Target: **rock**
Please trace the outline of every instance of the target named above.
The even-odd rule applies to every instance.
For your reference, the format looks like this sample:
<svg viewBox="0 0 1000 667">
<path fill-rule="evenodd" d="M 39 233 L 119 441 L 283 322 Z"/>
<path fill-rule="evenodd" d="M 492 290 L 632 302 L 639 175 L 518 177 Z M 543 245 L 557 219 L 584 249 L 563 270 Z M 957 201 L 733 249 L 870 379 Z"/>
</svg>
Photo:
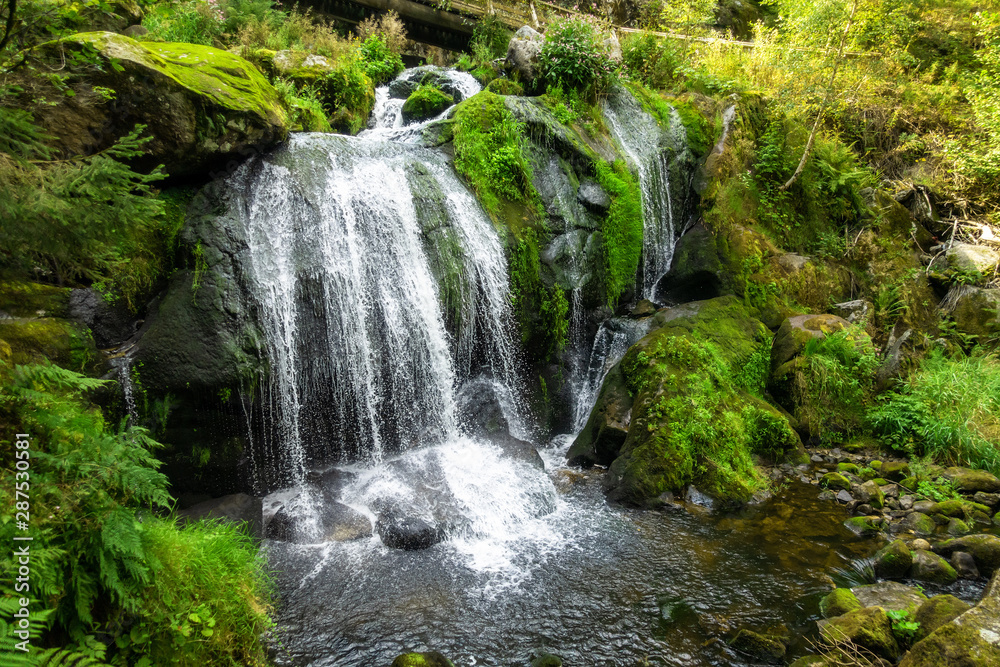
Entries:
<svg viewBox="0 0 1000 667">
<path fill-rule="evenodd" d="M 508 65 L 521 79 L 525 83 L 530 86 L 534 84 L 537 73 L 538 58 L 544 43 L 544 36 L 529 26 L 524 26 L 517 30 L 509 42 L 506 59 Z"/>
<path fill-rule="evenodd" d="M 543 652 L 531 660 L 530 667 L 563 667 L 563 662 L 561 658 L 553 654 Z"/>
<path fill-rule="evenodd" d="M 811 260 L 810 257 L 800 255 L 792 253 L 788 253 L 778 257 L 777 262 L 782 268 L 791 273 L 796 273 L 804 270 Z"/>
<path fill-rule="evenodd" d="M 849 492 L 845 490 L 841 490 L 837 492 L 835 497 L 839 502 L 844 503 L 851 503 L 855 501 Z"/>
<path fill-rule="evenodd" d="M 570 465 L 610 465 L 617 457 L 626 440 L 631 419 L 632 399 L 626 386 L 620 362 L 608 372 L 602 384 L 599 396 L 584 428 L 574 441 L 567 453 L 567 458 Z"/>
<path fill-rule="evenodd" d="M 854 611 L 828 621 L 820 630 L 821 635 L 826 642 L 834 643 L 849 640 L 858 646 L 872 652 L 877 656 L 893 662 L 899 657 L 900 649 L 893 635 L 891 623 L 884 609 L 880 607 L 869 607 Z"/>
<path fill-rule="evenodd" d="M 853 494 L 860 502 L 869 504 L 876 509 L 882 509 L 885 505 L 885 500 L 884 495 L 880 488 L 872 479 L 862 484 L 852 488 Z"/>
<path fill-rule="evenodd" d="M 786 647 L 780 639 L 745 629 L 740 629 L 730 643 L 730 647 L 737 652 L 754 660 L 770 664 L 782 664 L 786 651 Z"/>
<path fill-rule="evenodd" d="M 819 656 L 809 655 L 797 659 L 788 666 L 791 667 L 828 667 L 828 664 L 825 659 Z"/>
<path fill-rule="evenodd" d="M 86 328 L 74 322 L 54 317 L 43 317 L 39 318 L 0 318 L 0 339 L 6 343 L 5 355 L 12 364 L 17 365 L 52 363 L 77 372 L 92 373 L 97 370 L 95 363 L 99 356 L 93 341 Z"/>
<path fill-rule="evenodd" d="M 924 550 L 930 550 L 932 545 L 926 540 L 921 538 L 917 538 L 911 542 L 910 547 L 913 550 L 923 549 Z"/>
<path fill-rule="evenodd" d="M 955 582 L 958 576 L 954 568 L 942 557 L 932 552 L 924 550 L 918 550 L 913 553 L 913 561 L 910 572 L 911 578 L 921 581 L 942 584 L 950 584 Z"/>
<path fill-rule="evenodd" d="M 915 611 L 928 598 L 916 588 L 898 582 L 884 581 L 873 584 L 854 587 L 852 590 L 863 607 L 880 607 L 889 611 Z"/>
<path fill-rule="evenodd" d="M 939 667 L 944 664 L 953 667 L 975 667 L 1000 664 L 1000 574 L 996 574 L 978 604 L 938 628 L 913 646 L 900 663 L 899 667 Z"/>
<path fill-rule="evenodd" d="M 973 501 L 991 508 L 996 508 L 1000 503 L 1000 493 L 986 493 L 978 490 L 973 497 Z"/>
<path fill-rule="evenodd" d="M 819 494 L 818 499 L 822 501 L 833 501 L 837 500 L 837 496 L 833 492 L 828 490 L 824 490 Z"/>
<path fill-rule="evenodd" d="M 428 548 L 444 540 L 444 534 L 434 525 L 420 518 L 402 516 L 392 513 L 379 517 L 375 527 L 383 543 L 388 547 L 406 550 L 419 550 Z"/>
<path fill-rule="evenodd" d="M 177 512 L 177 516 L 184 521 L 195 521 L 211 519 L 216 519 L 239 524 L 245 524 L 247 530 L 250 535 L 258 539 L 263 538 L 263 513 L 262 500 L 244 493 L 236 493 L 202 502 Z"/>
<path fill-rule="evenodd" d="M 656 314 L 657 310 L 656 306 L 650 301 L 642 298 L 630 312 L 629 317 L 638 318 L 648 317 Z"/>
<path fill-rule="evenodd" d="M 423 653 L 409 653 L 398 656 L 392 662 L 390 667 L 455 667 L 452 662 L 439 652 L 434 651 Z"/>
<path fill-rule="evenodd" d="M 844 526 L 859 536 L 865 536 L 874 535 L 881 531 L 881 526 L 877 519 L 869 516 L 857 516 L 848 519 L 844 522 Z"/>
<path fill-rule="evenodd" d="M 969 535 L 945 541 L 934 546 L 934 552 L 944 556 L 948 556 L 957 551 L 971 553 L 980 572 L 986 576 L 990 576 L 1000 568 L 1000 537 L 987 534 Z"/>
<path fill-rule="evenodd" d="M 946 532 L 950 535 L 958 536 L 967 534 L 972 531 L 966 522 L 957 518 L 952 518 L 948 523 L 946 530 Z"/>
<path fill-rule="evenodd" d="M 974 557 L 970 554 L 965 552 L 955 551 L 951 557 L 950 562 L 960 578 L 967 579 L 975 579 L 979 578 L 980 574 L 976 565 Z"/>
<path fill-rule="evenodd" d="M 457 416 L 464 429 L 472 435 L 480 436 L 500 434 L 507 435 L 509 431 L 509 424 L 505 415 L 500 394 L 498 393 L 496 384 L 490 377 L 479 377 L 463 384 L 456 399 Z"/>
<path fill-rule="evenodd" d="M 914 502 L 912 507 L 913 511 L 923 514 L 932 514 L 937 506 L 936 502 L 925 500 Z"/>
<path fill-rule="evenodd" d="M 814 338 L 823 338 L 827 335 L 842 330 L 851 324 L 839 316 L 828 315 L 802 315 L 789 318 L 783 321 L 772 342 L 771 357 L 771 368 L 773 373 L 780 367 L 800 354 L 808 341 Z"/>
<path fill-rule="evenodd" d="M 134 39 L 148 34 L 149 30 L 141 25 L 132 25 L 123 30 L 122 34 L 126 36 Z"/>
<path fill-rule="evenodd" d="M 971 608 L 969 604 L 949 594 L 935 596 L 924 602 L 914 614 L 914 620 L 920 624 L 917 631 L 916 640 L 918 641 L 929 635 L 937 629 Z"/>
<path fill-rule="evenodd" d="M 1000 478 L 986 471 L 955 467 L 945 468 L 942 476 L 952 482 L 957 490 L 963 493 L 973 493 L 977 492 L 992 493 L 1000 493 Z"/>
<path fill-rule="evenodd" d="M 912 564 L 912 554 L 903 541 L 897 539 L 879 550 L 875 555 L 875 572 L 880 577 L 890 579 L 897 579 L 905 577 Z"/>
<path fill-rule="evenodd" d="M 486 87 L 485 90 L 498 95 L 511 95 L 518 96 L 523 95 L 524 91 L 523 86 L 519 83 L 508 78 L 501 76 L 489 82 Z"/>
<path fill-rule="evenodd" d="M 63 83 L 76 93 L 71 97 L 58 92 L 59 105 L 42 105 L 32 108 L 36 122 L 53 138 L 51 144 L 64 157 L 103 151 L 141 122 L 152 140 L 144 146 L 144 155 L 132 161 L 139 170 L 148 170 L 162 163 L 170 177 L 202 176 L 213 170 L 222 170 L 284 140 L 288 131 L 287 112 L 276 90 L 251 63 L 229 52 L 202 45 L 138 41 L 108 31 L 77 34 L 38 46 L 31 53 L 43 62 L 54 62 L 68 77 Z M 95 89 L 100 86 L 115 91 L 114 104 L 109 104 Z M 72 55 L 92 49 L 98 66 Z"/>
<path fill-rule="evenodd" d="M 836 588 L 820 600 L 820 611 L 823 617 L 827 619 L 833 618 L 862 608 L 862 605 L 850 588 Z"/>
<path fill-rule="evenodd" d="M 124 303 L 109 304 L 101 295 L 91 288 L 73 289 L 69 297 L 68 311 L 70 318 L 89 327 L 95 343 L 100 348 L 110 348 L 120 344 L 135 334 L 137 330 L 137 322 Z"/>
<path fill-rule="evenodd" d="M 466 99 L 464 90 L 449 74 L 446 68 L 430 65 L 426 65 L 407 69 L 389 83 L 389 94 L 391 98 L 405 99 L 414 93 L 422 84 L 436 88 L 446 95 L 452 97 L 456 104 Z"/>
<path fill-rule="evenodd" d="M 929 536 L 935 532 L 936 526 L 934 522 L 931 518 L 924 514 L 916 512 L 911 512 L 897 525 L 901 531 L 910 531 L 918 535 Z"/>
<path fill-rule="evenodd" d="M 370 537 L 372 533 L 371 522 L 366 517 L 347 505 L 334 501 L 327 500 L 319 506 L 317 521 L 314 527 L 306 518 L 294 513 L 287 507 L 281 507 L 268 522 L 265 531 L 265 538 L 289 542 L 314 543 L 335 541 L 342 542 Z"/>
<path fill-rule="evenodd" d="M 880 472 L 881 477 L 893 481 L 901 481 L 905 478 L 910 475 L 910 470 L 908 462 L 904 461 L 891 461 L 889 462 L 884 462 Z"/>
<path fill-rule="evenodd" d="M 901 509 L 905 510 L 909 510 L 913 508 L 914 502 L 914 497 L 908 494 L 900 497 L 899 501 Z"/>
<path fill-rule="evenodd" d="M 954 284 L 940 304 L 941 311 L 952 318 L 958 331 L 982 338 L 992 335 L 1000 325 L 1000 288 L 986 289 L 964 284 Z"/>
<path fill-rule="evenodd" d="M 606 215 L 611 205 L 611 199 L 607 192 L 596 182 L 587 178 L 581 182 L 577 192 L 577 200 L 585 207 L 592 212 L 598 215 Z"/>
<path fill-rule="evenodd" d="M 858 475 L 860 471 L 858 465 L 852 462 L 842 462 L 837 465 L 839 472 L 844 473 L 844 472 L 851 473 L 855 475 Z"/>
<path fill-rule="evenodd" d="M 992 521 L 994 525 L 999 526 L 1000 526 L 1000 512 L 997 512 L 996 516 L 995 514 Z"/>
<path fill-rule="evenodd" d="M 434 86 L 426 85 L 418 88 L 407 98 L 401 110 L 401 115 L 404 122 L 409 123 L 425 120 L 436 116 L 455 103 L 454 98 Z"/>
<path fill-rule="evenodd" d="M 831 313 L 843 319 L 852 324 L 857 324 L 865 320 L 873 310 L 872 303 L 861 299 L 835 304 L 831 307 Z"/>
<path fill-rule="evenodd" d="M 609 59 L 614 63 L 620 63 L 623 57 L 621 45 L 614 31 L 613 30 L 603 42 L 604 51 Z"/>
<path fill-rule="evenodd" d="M 1000 253 L 990 247 L 961 243 L 956 243 L 946 251 L 945 256 L 946 261 L 951 268 L 957 271 L 984 274 L 992 271 L 1000 260 Z"/>
<path fill-rule="evenodd" d="M 831 472 L 824 475 L 821 479 L 821 484 L 828 488 L 835 489 L 847 490 L 851 489 L 851 483 L 842 473 Z"/>
<path fill-rule="evenodd" d="M 681 236 L 676 243 L 673 259 L 669 272 L 661 279 L 657 286 L 657 298 L 662 301 L 672 303 L 680 303 L 713 298 L 730 290 L 726 289 L 729 279 L 725 272 L 713 234 L 703 223 L 700 222 Z"/>
<path fill-rule="evenodd" d="M 860 515 L 867 516 L 873 513 L 873 508 L 868 504 L 858 504 L 854 510 L 855 514 Z"/>
</svg>

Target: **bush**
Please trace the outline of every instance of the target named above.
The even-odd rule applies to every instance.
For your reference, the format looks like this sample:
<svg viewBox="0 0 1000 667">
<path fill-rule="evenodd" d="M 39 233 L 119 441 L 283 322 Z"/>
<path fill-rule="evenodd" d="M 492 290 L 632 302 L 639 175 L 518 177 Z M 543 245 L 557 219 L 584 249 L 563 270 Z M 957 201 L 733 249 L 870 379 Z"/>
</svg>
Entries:
<svg viewBox="0 0 1000 667">
<path fill-rule="evenodd" d="M 545 83 L 552 86 L 561 86 L 565 91 L 574 90 L 589 96 L 602 92 L 611 82 L 616 71 L 606 53 L 599 32 L 591 22 L 575 18 L 556 21 L 548 27 L 540 56 L 540 71 Z"/>
<path fill-rule="evenodd" d="M 623 66 L 630 78 L 652 88 L 662 89 L 670 87 L 683 77 L 678 71 L 682 64 L 683 54 L 674 40 L 662 40 L 652 35 L 644 34 L 628 34 L 622 46 Z"/>
<path fill-rule="evenodd" d="M 323 100 L 329 112 L 328 116 L 331 126 L 338 131 L 354 134 L 364 128 L 374 107 L 375 99 L 373 82 L 366 72 L 368 68 L 357 53 L 337 60 L 335 68 L 322 81 Z"/>
<path fill-rule="evenodd" d="M 383 39 L 377 35 L 371 35 L 365 39 L 359 48 L 359 52 L 364 70 L 375 86 L 383 85 L 391 80 L 404 69 L 404 65 L 399 54 L 391 50 Z"/>
<path fill-rule="evenodd" d="M 995 355 L 982 354 L 950 360 L 936 350 L 924 362 L 922 366 L 897 393 L 884 397 L 870 412 L 868 418 L 873 430 L 889 446 L 911 454 L 931 456 L 939 461 L 988 470 L 1000 475 L 1000 362 Z"/>
<path fill-rule="evenodd" d="M 392 52 L 398 55 L 404 50 L 407 42 L 407 33 L 404 25 L 396 12 L 391 10 L 382 15 L 369 17 L 358 24 L 355 29 L 355 33 L 362 42 L 366 42 L 371 36 L 377 36 L 384 45 Z"/>
</svg>

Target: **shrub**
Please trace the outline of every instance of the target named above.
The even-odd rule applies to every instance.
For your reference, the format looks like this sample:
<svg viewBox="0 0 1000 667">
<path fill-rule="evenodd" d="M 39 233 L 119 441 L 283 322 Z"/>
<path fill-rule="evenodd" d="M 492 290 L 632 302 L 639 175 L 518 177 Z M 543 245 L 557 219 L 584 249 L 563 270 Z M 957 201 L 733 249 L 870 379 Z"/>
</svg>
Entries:
<svg viewBox="0 0 1000 667">
<path fill-rule="evenodd" d="M 321 83 L 324 103 L 329 111 L 328 117 L 332 127 L 339 131 L 355 134 L 365 126 L 374 106 L 375 100 L 373 83 L 366 72 L 366 66 L 357 53 L 337 60 L 336 66 Z"/>
<path fill-rule="evenodd" d="M 391 80 L 404 69 L 404 65 L 399 54 L 391 50 L 383 39 L 377 35 L 371 35 L 364 40 L 358 49 L 364 70 L 375 86 L 385 84 Z"/>
<path fill-rule="evenodd" d="M 628 34 L 622 46 L 623 66 L 630 78 L 652 88 L 668 88 L 683 76 L 677 71 L 682 65 L 683 54 L 674 40 L 662 40 L 652 35 L 644 34 Z"/>
<path fill-rule="evenodd" d="M 547 85 L 560 86 L 565 90 L 576 90 L 587 96 L 602 92 L 611 82 L 615 71 L 612 63 L 605 52 L 599 32 L 590 21 L 575 18 L 556 21 L 548 27 L 540 56 L 540 72 Z"/>
<path fill-rule="evenodd" d="M 293 129 L 298 129 L 309 132 L 331 132 L 332 128 L 327 118 L 318 92 L 311 86 L 303 86 L 299 89 L 290 81 L 282 79 L 277 79 L 274 84 L 283 101 L 292 111 L 291 125 Z"/>
<path fill-rule="evenodd" d="M 377 36 L 384 45 L 392 52 L 398 55 L 404 50 L 407 42 L 407 34 L 404 24 L 395 11 L 391 10 L 382 15 L 369 17 L 358 24 L 355 29 L 355 33 L 362 42 L 366 42 L 371 36 Z"/>
<path fill-rule="evenodd" d="M 224 25 L 226 19 L 224 10 L 217 0 L 194 0 L 175 5 L 165 4 L 158 5 L 144 16 L 142 23 L 150 32 L 142 39 L 171 42 L 182 42 L 212 46 L 219 43 L 225 30 Z"/>
<path fill-rule="evenodd" d="M 874 431 L 887 445 L 908 453 L 930 456 L 940 461 L 984 469 L 1000 475 L 1000 362 L 995 355 L 982 354 L 950 360 L 936 350 L 926 359 L 921 367 L 898 392 L 883 398 L 870 412 L 868 418 Z"/>
<path fill-rule="evenodd" d="M 493 14 L 488 14 L 477 22 L 473 30 L 473 35 L 470 41 L 470 49 L 475 60 L 481 63 L 506 56 L 508 46 L 513 33 Z"/>
</svg>

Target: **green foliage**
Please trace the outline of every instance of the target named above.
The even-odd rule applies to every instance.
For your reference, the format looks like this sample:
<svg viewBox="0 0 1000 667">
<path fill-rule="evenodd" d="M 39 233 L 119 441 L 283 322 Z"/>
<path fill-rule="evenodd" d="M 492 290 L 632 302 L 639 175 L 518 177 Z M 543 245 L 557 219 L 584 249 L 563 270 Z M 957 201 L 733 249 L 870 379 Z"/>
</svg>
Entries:
<svg viewBox="0 0 1000 667">
<path fill-rule="evenodd" d="M 532 185 L 532 170 L 524 154 L 524 129 L 505 106 L 501 96 L 484 91 L 463 102 L 456 110 L 454 135 L 455 167 L 469 182 L 486 210 L 494 216 L 499 216 L 502 200 L 524 203 L 533 208 L 537 206 L 538 196 Z"/>
<path fill-rule="evenodd" d="M 166 3 L 154 5 L 144 17 L 141 24 L 149 30 L 146 39 L 170 42 L 181 42 L 211 46 L 218 45 L 225 30 L 226 13 L 218 1 L 192 0 L 174 4 Z"/>
<path fill-rule="evenodd" d="M 628 34 L 622 43 L 623 68 L 632 80 L 654 89 L 668 89 L 677 83 L 682 76 L 680 72 L 684 55 L 676 40 L 663 40 L 649 34 Z"/>
<path fill-rule="evenodd" d="M 495 14 L 487 14 L 476 23 L 470 43 L 470 49 L 474 58 L 480 63 L 505 57 L 512 33 Z"/>
<path fill-rule="evenodd" d="M 375 86 L 387 83 L 405 68 L 399 53 L 391 50 L 383 38 L 377 35 L 371 35 L 364 40 L 358 49 L 364 71 Z"/>
<path fill-rule="evenodd" d="M 962 500 L 962 496 L 958 492 L 952 482 L 942 477 L 939 477 L 934 480 L 925 479 L 918 481 L 916 492 L 920 495 L 929 500 L 936 502 L 943 502 L 949 500 Z"/>
<path fill-rule="evenodd" d="M 896 393 L 883 397 L 871 411 L 868 418 L 874 431 L 887 445 L 905 452 L 929 456 L 939 461 L 989 470 L 995 474 L 1000 473 L 1000 363 L 995 356 L 980 354 L 951 360 L 936 350 Z"/>
<path fill-rule="evenodd" d="M 325 104 L 328 111 L 328 119 L 334 129 L 354 134 L 364 128 L 374 106 L 375 99 L 373 82 L 367 73 L 368 66 L 357 53 L 346 56 L 337 61 L 334 68 L 322 82 Z"/>
<path fill-rule="evenodd" d="M 497 78 L 492 81 L 486 86 L 486 90 L 497 95 L 511 95 L 518 96 L 523 94 L 524 90 L 522 84 L 507 78 Z"/>
<path fill-rule="evenodd" d="M 920 627 L 920 623 L 914 620 L 910 611 L 906 610 L 887 610 L 886 613 L 892 624 L 892 630 L 895 637 L 901 642 L 903 646 L 909 646 L 915 638 Z"/>
<path fill-rule="evenodd" d="M 274 85 L 283 101 L 292 111 L 291 124 L 293 128 L 309 132 L 331 132 L 332 129 L 326 115 L 319 93 L 313 86 L 305 85 L 298 87 L 291 81 L 284 79 L 275 79 Z"/>
<path fill-rule="evenodd" d="M 615 75 L 615 68 L 605 52 L 600 33 L 594 24 L 584 19 L 571 18 L 557 20 L 548 26 L 539 61 L 540 72 L 543 79 L 548 85 L 559 86 L 566 90 L 574 90 L 586 96 L 591 96 L 602 92 L 611 82 Z"/>
<path fill-rule="evenodd" d="M 107 384 L 54 366 L 19 366 L 12 370 L 0 366 L 0 425 L 9 438 L 15 431 L 31 433 L 30 447 L 24 451 L 8 439 L 0 449 L 0 464 L 13 471 L 15 450 L 30 452 L 30 474 L 0 487 L 5 510 L 0 511 L 0 537 L 9 543 L 14 533 L 14 482 L 31 494 L 32 613 L 40 622 L 34 647 L 55 649 L 44 653 L 47 664 L 64 664 L 70 658 L 118 665 L 155 663 L 134 661 L 128 652 L 135 635 L 174 635 L 174 619 L 160 615 L 161 608 L 180 610 L 205 606 L 224 628 L 173 647 L 177 652 L 164 654 L 155 664 L 266 664 L 259 637 L 267 622 L 268 588 L 254 546 L 234 529 L 208 525 L 178 531 L 172 520 L 154 517 L 150 512 L 168 507 L 167 481 L 151 451 L 158 447 L 143 428 L 109 428 L 100 412 L 87 406 L 82 396 Z M 15 593 L 11 552 L 0 555 L 0 618 L 9 619 L 7 608 Z"/>
<path fill-rule="evenodd" d="M 611 206 L 601 225 L 603 240 L 607 296 L 609 305 L 615 305 L 622 293 L 633 287 L 637 268 L 642 256 L 643 232 L 643 214 L 641 192 L 638 182 L 621 160 L 611 164 L 599 160 L 595 164 L 596 178 L 611 197 Z"/>
</svg>

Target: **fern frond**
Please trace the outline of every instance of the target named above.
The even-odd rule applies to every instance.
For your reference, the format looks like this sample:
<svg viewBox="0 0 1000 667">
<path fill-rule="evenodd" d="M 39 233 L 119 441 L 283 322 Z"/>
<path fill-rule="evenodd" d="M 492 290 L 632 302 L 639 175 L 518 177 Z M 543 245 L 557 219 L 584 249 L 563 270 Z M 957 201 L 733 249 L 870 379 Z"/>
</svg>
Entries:
<svg viewBox="0 0 1000 667">
<path fill-rule="evenodd" d="M 111 667 L 106 663 L 81 653 L 66 649 L 49 649 L 37 655 L 34 660 L 33 664 L 38 667 Z"/>
</svg>

